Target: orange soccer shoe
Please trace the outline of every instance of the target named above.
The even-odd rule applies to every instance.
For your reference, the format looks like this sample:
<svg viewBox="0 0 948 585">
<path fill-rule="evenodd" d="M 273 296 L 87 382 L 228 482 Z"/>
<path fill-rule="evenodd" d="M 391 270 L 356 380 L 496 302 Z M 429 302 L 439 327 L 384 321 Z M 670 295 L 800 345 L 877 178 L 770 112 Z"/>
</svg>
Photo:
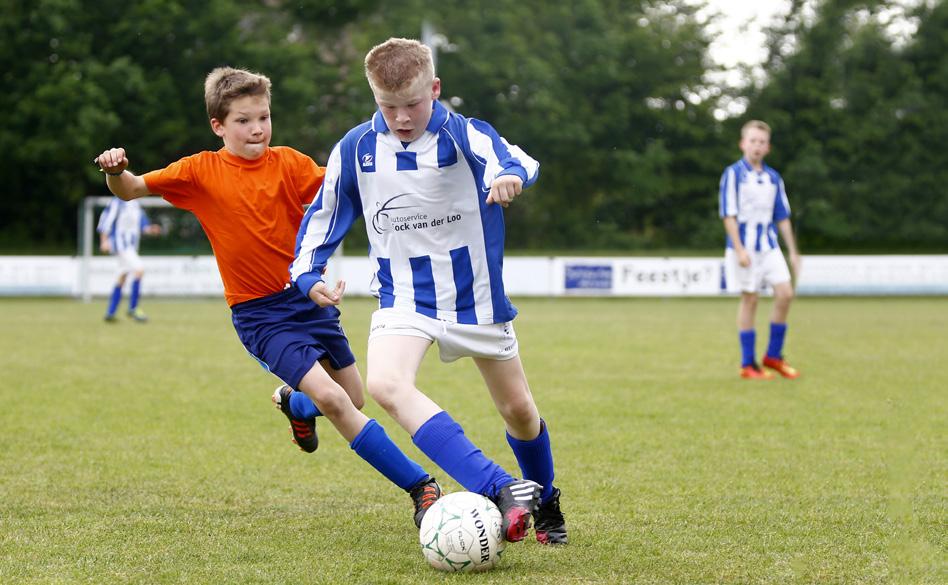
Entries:
<svg viewBox="0 0 948 585">
<path fill-rule="evenodd" d="M 791 366 L 782 359 L 765 356 L 763 359 L 763 365 L 775 371 L 785 378 L 792 379 L 797 379 L 800 375 L 799 371 Z"/>
<path fill-rule="evenodd" d="M 753 379 L 768 380 L 773 379 L 774 375 L 770 372 L 761 368 L 756 362 L 747 366 L 743 366 L 740 371 L 740 377 L 746 379 Z"/>
</svg>

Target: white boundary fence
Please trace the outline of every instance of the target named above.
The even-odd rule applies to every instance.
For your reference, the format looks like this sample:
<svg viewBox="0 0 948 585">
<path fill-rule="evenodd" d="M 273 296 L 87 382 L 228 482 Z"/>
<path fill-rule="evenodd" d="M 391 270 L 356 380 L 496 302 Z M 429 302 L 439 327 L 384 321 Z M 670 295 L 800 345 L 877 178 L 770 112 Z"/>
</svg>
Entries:
<svg viewBox="0 0 948 585">
<path fill-rule="evenodd" d="M 505 259 L 504 276 L 508 294 L 515 296 L 651 296 L 658 297 L 723 295 L 722 260 L 718 258 L 556 257 L 509 257 Z M 906 256 L 805 256 L 797 291 L 801 295 L 948 295 L 948 255 Z M 91 256 L 84 257 L 44 256 L 0 256 L 0 296 L 66 296 L 86 299 L 109 294 L 114 281 L 117 262 L 113 257 Z M 221 296 L 223 289 L 213 256 L 143 256 L 146 272 L 142 293 L 151 296 Z M 368 295 L 373 271 L 367 257 L 340 257 L 332 263 L 329 279 L 341 278 L 347 280 L 347 295 Z"/>
<path fill-rule="evenodd" d="M 721 253 L 718 258 L 698 257 L 657 258 L 641 257 L 527 257 L 509 256 L 505 259 L 504 280 L 508 294 L 514 296 L 647 296 L 654 297 L 699 296 L 707 297 L 726 295 Z M 879 255 L 875 256 L 806 256 L 797 286 L 798 295 L 948 295 L 948 255 Z M 88 299 L 109 294 L 116 276 L 117 259 L 93 255 L 95 210 L 109 203 L 110 195 L 85 198 L 79 213 L 79 254 L 75 256 L 0 256 L 0 296 L 64 296 Z M 213 256 L 143 256 L 146 273 L 143 294 L 151 296 L 221 296 L 224 290 Z M 344 257 L 337 252 L 329 267 L 327 281 L 347 280 L 347 295 L 369 295 L 373 271 L 367 257 Z M 139 199 L 145 207 L 170 207 L 167 202 L 157 196 Z"/>
</svg>

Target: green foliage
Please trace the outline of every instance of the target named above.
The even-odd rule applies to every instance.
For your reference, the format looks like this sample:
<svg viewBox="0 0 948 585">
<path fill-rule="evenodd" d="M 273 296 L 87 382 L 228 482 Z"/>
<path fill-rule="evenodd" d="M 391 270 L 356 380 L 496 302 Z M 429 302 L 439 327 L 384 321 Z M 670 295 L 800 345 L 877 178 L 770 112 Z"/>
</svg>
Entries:
<svg viewBox="0 0 948 585">
<path fill-rule="evenodd" d="M 0 14 L 0 65 L 6 90 L 0 97 L 8 122 L 0 127 L 1 171 L 6 187 L 0 195 L 0 248 L 74 248 L 77 204 L 84 195 L 106 193 L 102 178 L 89 161 L 107 146 L 126 146 L 135 172 L 161 167 L 182 156 L 221 145 L 209 130 L 203 103 L 203 78 L 214 66 L 231 65 L 262 71 L 273 80 L 274 143 L 292 145 L 323 163 L 343 132 L 369 117 L 375 108 L 361 68 L 365 51 L 390 36 L 418 37 L 425 18 L 450 44 L 437 48 L 444 95 L 463 115 L 484 119 L 541 161 L 541 180 L 521 201 L 507 209 L 509 246 L 514 249 L 643 251 L 672 248 L 717 249 L 723 238 L 714 195 L 722 168 L 741 155 L 735 146 L 739 125 L 749 117 L 762 117 L 774 127 L 772 163 L 786 178 L 803 251 L 863 250 L 942 251 L 948 248 L 948 106 L 948 2 L 919 3 L 916 34 L 894 44 L 883 17 L 896 0 L 793 0 L 785 20 L 768 31 L 767 81 L 738 90 L 709 86 L 708 34 L 692 0 L 580 0 L 560 4 L 533 0 L 405 0 L 396 4 L 367 0 L 158 0 L 100 5 L 84 0 L 9 0 Z M 721 123 L 712 116 L 716 97 L 748 97 L 747 115 Z M 346 245 L 361 250 L 366 238 L 355 229 Z"/>
<path fill-rule="evenodd" d="M 4 376 L 0 398 L 0 582 L 7 584 L 474 584 L 482 585 L 593 584 L 691 585 L 928 584 L 945 583 L 948 452 L 943 371 L 938 368 L 948 317 L 947 299 L 800 299 L 792 313 L 787 349 L 803 378 L 756 383 L 738 379 L 733 299 L 520 299 L 517 333 L 531 389 L 549 425 L 571 543 L 554 550 L 529 541 L 508 546 L 501 568 L 476 577 L 438 574 L 423 562 L 408 496 L 366 465 L 324 419 L 319 422 L 320 449 L 310 456 L 292 446 L 286 420 L 268 401 L 278 381 L 249 358 L 236 339 L 223 300 L 158 301 L 143 299 L 150 323 L 101 323 L 105 299 L 89 306 L 69 300 L 0 300 L 0 362 Z M 506 469 L 517 469 L 499 417 L 470 359 L 444 365 L 432 349 L 422 364 L 417 383 L 458 420 L 475 443 Z M 373 299 L 346 299 L 342 319 L 362 368 Z M 369 398 L 364 411 L 382 424 L 395 442 L 436 476 L 449 492 L 461 489 L 417 450 L 409 437 Z M 760 326 L 765 326 L 769 303 L 762 300 Z"/>
<path fill-rule="evenodd" d="M 799 24 L 785 34 L 795 36 L 800 49 L 776 63 L 767 85 L 751 96 L 749 116 L 769 120 L 775 128 L 773 164 L 784 173 L 804 250 L 911 250 L 944 249 L 948 244 L 948 152 L 940 142 L 948 138 L 948 117 L 945 113 L 945 91 L 948 69 L 948 4 L 940 2 L 918 8 L 919 32 L 904 46 L 894 46 L 877 14 L 891 3 L 882 1 L 861 2 L 828 0 L 819 5 L 820 10 L 813 25 Z"/>
</svg>

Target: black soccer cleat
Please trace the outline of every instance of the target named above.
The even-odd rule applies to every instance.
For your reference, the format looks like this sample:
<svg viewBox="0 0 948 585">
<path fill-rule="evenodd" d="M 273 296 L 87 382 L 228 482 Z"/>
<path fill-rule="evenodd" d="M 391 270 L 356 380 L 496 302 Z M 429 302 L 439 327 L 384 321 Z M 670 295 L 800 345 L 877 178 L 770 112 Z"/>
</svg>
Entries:
<svg viewBox="0 0 948 585">
<path fill-rule="evenodd" d="M 422 519 L 429 508 L 441 497 L 442 493 L 441 487 L 434 478 L 429 477 L 418 484 L 409 490 L 409 494 L 413 500 L 415 512 L 414 515 L 414 521 L 417 528 L 421 528 Z"/>
<path fill-rule="evenodd" d="M 536 540 L 542 544 L 567 544 L 568 540 L 567 536 L 565 520 L 560 508 L 560 492 L 559 488 L 555 488 L 546 502 L 541 502 L 534 513 Z"/>
<path fill-rule="evenodd" d="M 293 416 L 290 407 L 290 396 L 293 391 L 290 387 L 284 384 L 275 390 L 272 399 L 275 405 L 289 420 L 294 443 L 298 445 L 300 449 L 308 453 L 316 451 L 318 447 L 318 439 L 316 428 L 315 417 L 307 419 L 300 419 Z"/>
<path fill-rule="evenodd" d="M 515 480 L 500 489 L 493 500 L 500 510 L 502 517 L 502 532 L 505 539 L 510 542 L 518 542 L 524 539 L 529 528 L 531 515 L 536 511 L 540 499 L 541 486 L 535 482 L 528 480 Z"/>
</svg>

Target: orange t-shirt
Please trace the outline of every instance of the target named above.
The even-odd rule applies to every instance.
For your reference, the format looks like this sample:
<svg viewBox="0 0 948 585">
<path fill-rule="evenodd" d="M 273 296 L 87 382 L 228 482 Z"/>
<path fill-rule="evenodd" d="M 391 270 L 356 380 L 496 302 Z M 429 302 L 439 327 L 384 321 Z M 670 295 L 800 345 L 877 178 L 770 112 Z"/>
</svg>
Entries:
<svg viewBox="0 0 948 585">
<path fill-rule="evenodd" d="M 309 157 L 290 147 L 270 147 L 258 160 L 245 160 L 223 149 L 215 152 L 206 151 L 183 158 L 163 169 L 146 173 L 143 177 L 149 190 L 161 196 L 175 206 L 193 212 L 209 238 L 223 282 L 226 302 L 231 306 L 282 291 L 289 281 L 289 267 L 294 259 L 297 233 L 304 214 L 303 205 L 311 203 L 322 183 L 325 171 Z"/>
</svg>

